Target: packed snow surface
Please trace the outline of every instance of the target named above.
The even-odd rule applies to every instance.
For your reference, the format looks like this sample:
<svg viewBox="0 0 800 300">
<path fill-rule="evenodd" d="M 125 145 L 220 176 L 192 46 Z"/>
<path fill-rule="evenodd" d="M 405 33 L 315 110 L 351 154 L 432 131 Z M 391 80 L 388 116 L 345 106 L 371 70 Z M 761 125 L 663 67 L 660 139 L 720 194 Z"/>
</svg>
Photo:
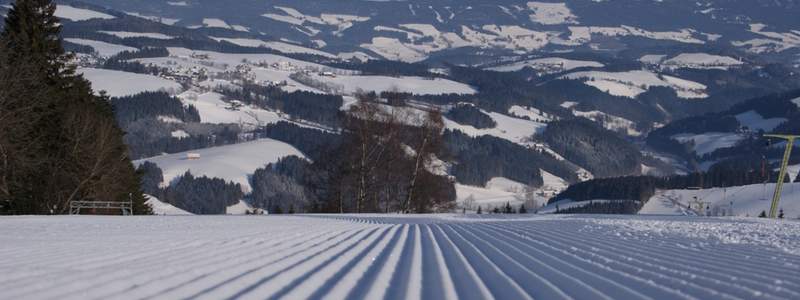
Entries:
<svg viewBox="0 0 800 300">
<path fill-rule="evenodd" d="M 0 270 L 0 298 L 7 299 L 234 299 L 697 299 L 797 299 L 800 295 L 800 223 L 792 221 L 679 217 L 608 216 L 399 215 L 327 216 L 28 216 L 0 218 Z"/>
<path fill-rule="evenodd" d="M 157 164 L 163 171 L 164 184 L 169 184 L 172 180 L 184 175 L 188 170 L 195 176 L 206 176 L 212 178 L 216 177 L 242 185 L 243 190 L 250 191 L 249 177 L 256 169 L 265 167 L 267 164 L 276 162 L 281 158 L 292 155 L 304 157 L 300 151 L 288 144 L 275 140 L 265 138 L 253 141 L 230 145 L 201 149 L 192 151 L 158 156 L 136 161 L 137 164 L 147 161 Z M 193 154 L 198 157 L 191 159 L 189 154 Z"/>
<path fill-rule="evenodd" d="M 113 70 L 106 69 L 82 68 L 76 72 L 83 74 L 84 77 L 92 83 L 93 90 L 97 93 L 102 90 L 106 91 L 109 96 L 117 97 L 133 95 L 147 91 L 164 91 L 173 94 L 179 93 L 182 88 L 180 84 L 176 82 L 151 75 L 140 74 Z"/>
</svg>

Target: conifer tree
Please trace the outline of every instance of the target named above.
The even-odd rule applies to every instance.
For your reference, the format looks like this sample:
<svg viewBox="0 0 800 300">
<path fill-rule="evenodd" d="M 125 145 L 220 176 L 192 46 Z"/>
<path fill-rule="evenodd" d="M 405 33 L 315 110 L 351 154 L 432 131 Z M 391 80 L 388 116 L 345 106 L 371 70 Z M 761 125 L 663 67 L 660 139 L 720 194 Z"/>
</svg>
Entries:
<svg viewBox="0 0 800 300">
<path fill-rule="evenodd" d="M 12 213 L 37 214 L 62 214 L 68 212 L 69 202 L 76 200 L 121 201 L 134 200 L 134 214 L 150 213 L 139 188 L 139 179 L 128 156 L 127 149 L 122 140 L 123 133 L 117 126 L 108 97 L 94 95 L 89 82 L 82 78 L 69 63 L 71 56 L 64 51 L 60 39 L 60 22 L 55 15 L 56 5 L 50 0 L 17 0 L 8 13 L 0 40 L 0 111 L 17 114 L 21 120 L 1 124 L 4 134 L 0 134 L 0 158 L 8 158 L 0 166 L 0 203 L 4 203 L 2 209 Z"/>
</svg>

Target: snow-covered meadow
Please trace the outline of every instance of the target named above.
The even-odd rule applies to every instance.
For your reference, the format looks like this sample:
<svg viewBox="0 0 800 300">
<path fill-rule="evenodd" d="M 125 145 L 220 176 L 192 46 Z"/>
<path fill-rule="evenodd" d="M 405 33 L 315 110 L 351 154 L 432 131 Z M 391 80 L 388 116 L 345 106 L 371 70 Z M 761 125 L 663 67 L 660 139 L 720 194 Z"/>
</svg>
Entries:
<svg viewBox="0 0 800 300">
<path fill-rule="evenodd" d="M 144 216 L 122 217 L 84 216 L 25 216 L 0 218 L 0 298 L 5 299 L 367 299 L 763 299 L 797 299 L 800 295 L 800 221 L 678 217 L 541 215 L 514 216 L 492 215 L 366 215 L 322 216 Z"/>
</svg>

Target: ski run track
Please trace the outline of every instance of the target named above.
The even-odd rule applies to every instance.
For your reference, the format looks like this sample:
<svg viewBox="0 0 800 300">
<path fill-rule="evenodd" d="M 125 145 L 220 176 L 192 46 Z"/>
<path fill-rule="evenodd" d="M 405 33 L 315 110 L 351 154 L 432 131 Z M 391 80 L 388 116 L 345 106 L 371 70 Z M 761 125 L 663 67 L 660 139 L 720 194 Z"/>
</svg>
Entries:
<svg viewBox="0 0 800 300">
<path fill-rule="evenodd" d="M 800 222 L 736 218 L 709 218 L 654 216 L 598 216 L 556 215 L 552 216 L 450 215 L 409 216 L 389 215 L 316 215 L 308 216 L 143 216 L 125 217 L 81 216 L 32 216 L 0 217 L 0 299 L 800 299 Z"/>
</svg>

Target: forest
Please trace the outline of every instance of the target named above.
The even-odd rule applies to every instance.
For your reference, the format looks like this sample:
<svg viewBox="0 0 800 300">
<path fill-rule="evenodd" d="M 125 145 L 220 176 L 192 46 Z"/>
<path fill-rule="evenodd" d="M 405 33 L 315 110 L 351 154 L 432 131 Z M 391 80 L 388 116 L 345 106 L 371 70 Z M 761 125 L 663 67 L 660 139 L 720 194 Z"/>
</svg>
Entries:
<svg viewBox="0 0 800 300">
<path fill-rule="evenodd" d="M 133 166 L 126 146 L 123 142 L 123 131 L 116 122 L 112 106 L 107 97 L 94 95 L 89 82 L 75 73 L 75 67 L 70 64 L 71 54 L 66 53 L 60 39 L 61 23 L 55 16 L 56 5 L 49 1 L 16 1 L 8 12 L 0 39 L 0 132 L 0 214 L 67 214 L 71 201 L 133 201 L 134 214 L 146 214 L 151 212 L 140 189 L 140 179 Z"/>
</svg>

